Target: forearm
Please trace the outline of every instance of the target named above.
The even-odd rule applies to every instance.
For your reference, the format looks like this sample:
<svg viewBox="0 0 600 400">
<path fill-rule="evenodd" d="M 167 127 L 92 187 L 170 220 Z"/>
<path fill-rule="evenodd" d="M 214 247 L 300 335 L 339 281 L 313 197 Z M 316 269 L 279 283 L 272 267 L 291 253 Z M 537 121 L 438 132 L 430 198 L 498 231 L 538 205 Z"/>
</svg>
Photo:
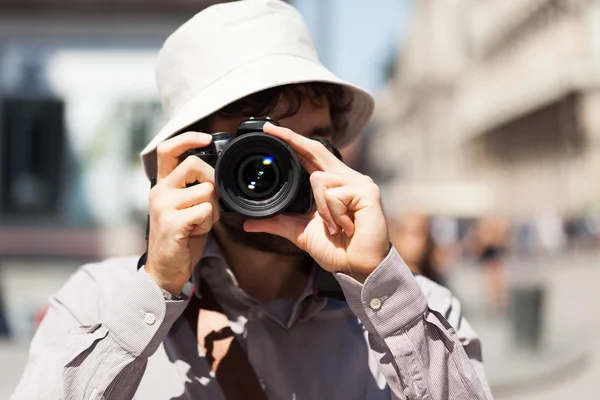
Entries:
<svg viewBox="0 0 600 400">
<path fill-rule="evenodd" d="M 137 357 L 126 351 L 109 331 L 102 325 L 76 327 L 62 337 L 47 337 L 43 323 L 33 341 L 29 362 L 13 397 L 15 399 L 42 399 L 46 400 L 63 399 L 101 399 L 101 395 L 108 399 L 131 399 L 136 387 L 123 387 L 129 382 L 138 382 L 145 369 L 146 357 Z M 44 321 L 64 321 L 64 313 L 52 304 Z M 119 388 L 119 390 L 108 393 L 109 388 Z"/>
<path fill-rule="evenodd" d="M 121 400 L 132 399 L 144 373 L 148 357 L 144 355 L 133 354 L 123 347 L 109 331 L 106 336 L 90 346 L 76 350 L 77 355 L 69 362 L 63 366 L 58 366 L 62 371 L 62 398 Z"/>
<path fill-rule="evenodd" d="M 470 400 L 491 398 L 486 384 L 482 382 L 474 367 L 459 341 L 450 328 L 437 315 L 427 310 L 425 318 L 417 320 L 403 331 L 383 339 L 383 345 L 380 360 L 384 362 L 388 361 L 393 368 L 384 369 L 388 372 L 386 377 L 389 382 L 396 382 L 400 384 L 396 388 L 391 385 L 392 390 L 398 397 L 401 390 L 408 399 L 461 399 Z M 398 376 L 390 379 L 395 372 Z"/>
<path fill-rule="evenodd" d="M 350 307 L 359 318 L 369 333 L 369 343 L 372 350 L 377 356 L 382 372 L 396 397 L 406 397 L 410 399 L 491 399 L 485 378 L 478 375 L 454 330 L 444 318 L 428 306 L 428 302 L 414 278 L 395 250 L 393 248 L 386 259 L 369 277 L 363 285 L 346 275 L 336 274 L 344 291 Z"/>
<path fill-rule="evenodd" d="M 68 291 L 78 286 L 70 283 L 51 301 L 50 308 L 32 343 L 29 363 L 14 395 L 14 399 L 83 399 L 87 400 L 104 399 L 116 400 L 132 398 L 144 373 L 148 358 L 154 353 L 166 336 L 172 324 L 185 308 L 186 301 L 164 301 L 162 291 L 141 269 L 133 279 L 130 286 L 122 289 L 103 315 L 81 318 L 64 300 L 70 297 Z M 79 284 L 85 286 L 86 282 L 84 278 Z"/>
</svg>

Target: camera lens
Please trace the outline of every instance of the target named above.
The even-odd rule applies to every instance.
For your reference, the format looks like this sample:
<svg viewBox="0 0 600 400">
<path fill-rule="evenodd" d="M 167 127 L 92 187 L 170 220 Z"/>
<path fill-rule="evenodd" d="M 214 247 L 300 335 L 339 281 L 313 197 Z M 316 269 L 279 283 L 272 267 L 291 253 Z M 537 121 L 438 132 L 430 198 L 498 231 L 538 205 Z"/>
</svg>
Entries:
<svg viewBox="0 0 600 400">
<path fill-rule="evenodd" d="M 242 215 L 248 218 L 269 218 L 287 210 L 294 203 L 303 182 L 302 168 L 295 154 L 287 144 L 279 139 L 268 135 L 263 132 L 249 132 L 237 137 L 230 142 L 220 155 L 215 166 L 215 181 L 220 198 L 220 202 L 224 210 Z"/>
<path fill-rule="evenodd" d="M 249 196 L 256 199 L 267 199 L 278 187 L 280 179 L 279 170 L 273 156 L 261 154 L 248 157 L 240 166 L 238 170 L 238 184 L 241 190 Z"/>
</svg>

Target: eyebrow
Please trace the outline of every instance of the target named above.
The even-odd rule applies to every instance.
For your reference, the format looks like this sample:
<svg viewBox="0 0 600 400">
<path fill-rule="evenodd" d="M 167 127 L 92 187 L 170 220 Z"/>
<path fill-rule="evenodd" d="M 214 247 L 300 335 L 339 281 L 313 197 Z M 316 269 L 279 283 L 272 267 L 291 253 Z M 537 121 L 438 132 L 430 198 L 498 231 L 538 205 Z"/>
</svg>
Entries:
<svg viewBox="0 0 600 400">
<path fill-rule="evenodd" d="M 333 126 L 331 125 L 326 125 L 328 126 L 316 127 L 315 127 L 309 135 L 308 137 L 326 137 L 333 136 L 334 132 Z"/>
</svg>

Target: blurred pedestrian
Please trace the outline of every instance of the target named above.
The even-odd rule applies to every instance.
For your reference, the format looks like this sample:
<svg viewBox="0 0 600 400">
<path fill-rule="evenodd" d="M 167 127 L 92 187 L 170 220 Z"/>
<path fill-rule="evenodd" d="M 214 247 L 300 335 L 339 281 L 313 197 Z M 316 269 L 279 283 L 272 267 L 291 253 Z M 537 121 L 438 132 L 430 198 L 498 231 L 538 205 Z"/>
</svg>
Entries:
<svg viewBox="0 0 600 400">
<path fill-rule="evenodd" d="M 443 286 L 447 286 L 446 275 L 447 270 L 450 263 L 450 247 L 448 241 L 442 239 L 443 233 L 438 229 L 438 237 L 445 242 L 446 247 L 439 244 L 434 239 L 432 224 L 432 219 L 426 213 L 413 209 L 408 209 L 403 212 L 398 220 L 390 220 L 389 226 L 391 239 L 397 250 L 411 270 L 415 273 L 422 275 Z"/>
<path fill-rule="evenodd" d="M 480 264 L 483 268 L 491 310 L 496 314 L 502 314 L 506 313 L 508 302 L 507 265 L 509 223 L 503 218 L 498 216 L 491 216 L 482 218 L 474 224 L 473 228 L 465 238 L 466 244 L 470 251 L 477 256 Z"/>
</svg>

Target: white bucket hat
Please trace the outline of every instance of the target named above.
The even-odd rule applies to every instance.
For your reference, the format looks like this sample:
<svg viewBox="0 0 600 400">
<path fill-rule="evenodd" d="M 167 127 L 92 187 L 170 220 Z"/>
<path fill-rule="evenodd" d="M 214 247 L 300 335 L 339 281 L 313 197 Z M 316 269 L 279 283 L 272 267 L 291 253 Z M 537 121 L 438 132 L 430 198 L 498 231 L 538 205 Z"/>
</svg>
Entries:
<svg viewBox="0 0 600 400">
<path fill-rule="evenodd" d="M 334 145 L 340 148 L 349 143 L 363 130 L 373 112 L 374 102 L 372 96 L 362 89 L 341 80 L 322 65 L 305 23 L 297 10 L 281 0 L 245 0 L 215 5 L 200 12 L 174 32 L 166 41 L 158 54 L 156 76 L 161 102 L 168 121 L 141 153 L 145 171 L 148 177 L 156 176 L 156 146 L 186 127 L 214 113 L 229 104 L 254 93 L 270 88 L 288 84 L 318 82 L 337 84 L 347 89 L 353 96 L 352 106 L 347 116 L 347 128 L 333 138 Z"/>
</svg>

